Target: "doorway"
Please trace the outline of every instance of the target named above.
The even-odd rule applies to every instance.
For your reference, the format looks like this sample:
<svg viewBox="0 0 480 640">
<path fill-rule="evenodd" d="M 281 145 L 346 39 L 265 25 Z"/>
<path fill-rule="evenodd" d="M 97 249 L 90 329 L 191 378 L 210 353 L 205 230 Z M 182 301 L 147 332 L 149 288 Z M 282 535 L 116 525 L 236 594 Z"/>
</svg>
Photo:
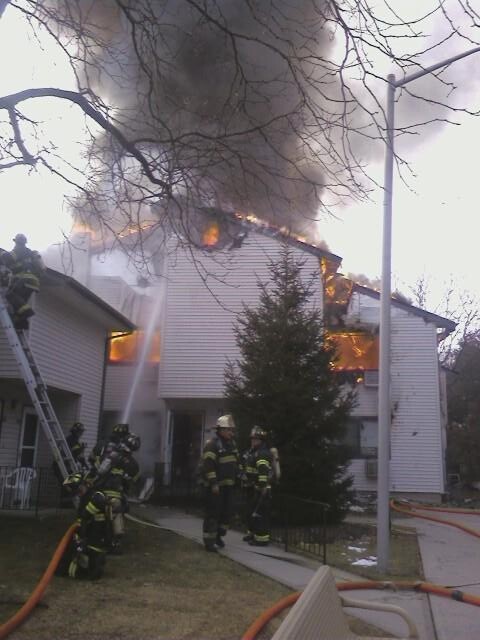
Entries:
<svg viewBox="0 0 480 640">
<path fill-rule="evenodd" d="M 204 412 L 173 411 L 171 416 L 172 434 L 171 463 L 171 481 L 173 485 L 182 486 L 190 486 L 195 482 L 198 465 L 200 459 L 204 421 Z"/>
</svg>

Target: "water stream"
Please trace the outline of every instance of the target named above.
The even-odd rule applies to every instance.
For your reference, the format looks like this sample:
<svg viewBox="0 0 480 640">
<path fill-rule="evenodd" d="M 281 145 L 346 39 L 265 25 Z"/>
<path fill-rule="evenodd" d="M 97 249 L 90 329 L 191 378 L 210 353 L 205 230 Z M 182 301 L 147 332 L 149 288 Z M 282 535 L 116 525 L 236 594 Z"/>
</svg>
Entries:
<svg viewBox="0 0 480 640">
<path fill-rule="evenodd" d="M 137 389 L 140 382 L 150 349 L 153 337 L 160 314 L 163 297 L 161 288 L 157 287 L 153 293 L 154 302 L 149 320 L 144 332 L 144 338 L 140 355 L 138 360 L 130 390 L 121 420 L 122 423 L 128 423 L 130 416 Z"/>
</svg>

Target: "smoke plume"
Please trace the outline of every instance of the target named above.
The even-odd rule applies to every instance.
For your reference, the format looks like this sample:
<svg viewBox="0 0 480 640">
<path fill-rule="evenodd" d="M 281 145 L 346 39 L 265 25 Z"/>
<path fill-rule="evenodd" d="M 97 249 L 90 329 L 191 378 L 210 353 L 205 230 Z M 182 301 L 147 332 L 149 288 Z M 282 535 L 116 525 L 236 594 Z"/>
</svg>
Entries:
<svg viewBox="0 0 480 640">
<path fill-rule="evenodd" d="M 148 158 L 155 174 L 173 186 L 173 193 L 194 206 L 201 205 L 253 213 L 278 225 L 286 225 L 296 231 L 304 230 L 316 217 L 325 185 L 337 182 L 338 162 L 328 144 L 328 129 L 332 114 L 324 110 L 325 96 L 335 94 L 336 78 L 318 61 L 326 60 L 333 40 L 327 23 L 327 0 L 292 0 L 278 4 L 270 0 L 245 3 L 234 0 L 212 0 L 202 3 L 192 0 L 128 0 L 122 4 L 123 10 L 112 0 L 80 0 L 72 17 L 72 5 L 64 0 L 63 12 L 71 22 L 89 26 L 90 45 L 80 43 L 84 83 L 112 108 L 116 123 L 130 140 L 142 140 L 137 145 Z M 109 146 L 101 136 L 96 139 L 96 152 L 108 158 L 109 167 L 114 164 Z"/>
</svg>

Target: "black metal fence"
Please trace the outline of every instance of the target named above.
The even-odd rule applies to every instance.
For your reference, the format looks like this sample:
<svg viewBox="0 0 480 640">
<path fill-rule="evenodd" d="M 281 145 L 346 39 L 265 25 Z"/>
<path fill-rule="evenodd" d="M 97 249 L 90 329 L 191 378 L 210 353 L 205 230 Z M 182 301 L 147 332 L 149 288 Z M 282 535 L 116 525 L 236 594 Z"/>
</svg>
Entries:
<svg viewBox="0 0 480 640">
<path fill-rule="evenodd" d="M 272 500 L 271 523 L 271 539 L 273 543 L 280 545 L 287 551 L 307 554 L 320 558 L 323 563 L 327 563 L 327 536 L 328 514 L 329 505 L 319 501 L 303 499 L 273 490 Z M 157 480 L 152 500 L 156 504 L 163 505 L 201 514 L 202 502 L 202 489 L 194 479 L 164 486 Z M 233 528 L 246 529 L 246 502 L 244 494 L 239 490 L 236 495 L 232 523 Z"/>
<path fill-rule="evenodd" d="M 272 498 L 271 523 L 271 541 L 289 551 L 310 554 L 322 560 L 326 564 L 328 505 L 318 501 L 297 498 L 274 490 Z M 58 508 L 61 504 L 61 485 L 52 468 L 48 467 L 23 468 L 10 466 L 0 466 L 0 509 L 37 511 L 44 508 Z M 153 503 L 181 509 L 201 515 L 202 505 L 202 489 L 194 478 L 178 483 L 164 485 L 157 479 L 152 499 Z M 247 515 L 245 495 L 239 490 L 235 497 L 234 513 L 232 524 L 234 528 L 245 529 Z"/>
<path fill-rule="evenodd" d="M 323 564 L 327 564 L 327 542 L 328 504 L 318 501 L 304 499 L 289 495 L 274 493 L 272 503 L 272 522 L 271 537 L 272 541 L 283 546 L 286 551 L 305 553 L 322 559 Z"/>
</svg>

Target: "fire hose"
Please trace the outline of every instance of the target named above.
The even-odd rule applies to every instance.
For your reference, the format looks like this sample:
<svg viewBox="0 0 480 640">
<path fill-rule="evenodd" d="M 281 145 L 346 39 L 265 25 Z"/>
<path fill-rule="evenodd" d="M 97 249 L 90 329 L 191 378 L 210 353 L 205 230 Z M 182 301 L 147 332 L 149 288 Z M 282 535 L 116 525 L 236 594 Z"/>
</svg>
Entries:
<svg viewBox="0 0 480 640">
<path fill-rule="evenodd" d="M 4 640 L 30 615 L 41 599 L 50 582 L 61 559 L 74 533 L 78 527 L 78 523 L 73 523 L 63 536 L 54 553 L 46 570 L 32 593 L 26 602 L 7 622 L 0 626 L 0 640 Z M 165 529 L 161 525 L 157 525 L 153 523 L 147 522 L 126 514 L 126 518 L 138 523 L 158 528 Z"/>
<path fill-rule="evenodd" d="M 72 536 L 78 527 L 77 523 L 71 525 L 62 538 L 53 555 L 48 566 L 36 587 L 26 602 L 7 622 L 0 626 L 0 640 L 4 639 L 24 621 L 30 614 L 39 602 L 50 582 Z"/>
<path fill-rule="evenodd" d="M 357 590 L 383 590 L 387 589 L 404 590 L 410 590 L 444 597 L 476 606 L 480 606 L 480 596 L 467 593 L 457 589 L 422 581 L 414 582 L 401 581 L 397 582 L 387 581 L 366 581 L 338 582 L 336 586 L 338 591 Z M 472 509 L 448 508 L 431 507 L 405 501 L 400 502 L 392 500 L 390 504 L 391 509 L 408 516 L 421 518 L 438 523 L 455 527 L 473 536 L 480 538 L 480 532 L 460 523 L 430 515 L 423 515 L 418 511 L 441 512 L 469 515 L 480 515 L 480 511 Z M 303 592 L 295 592 L 276 602 L 273 606 L 266 610 L 256 619 L 242 636 L 241 640 L 255 640 L 266 625 L 282 612 L 295 604 Z"/>
<path fill-rule="evenodd" d="M 341 582 L 336 584 L 338 591 L 357 590 L 383 590 L 388 589 L 409 590 L 441 596 L 476 606 L 480 606 L 480 597 L 473 594 L 423 581 L 413 582 L 401 582 L 364 580 L 364 581 Z M 0 640 L 4 640 L 13 631 L 27 618 L 39 602 L 50 582 L 66 548 L 79 524 L 71 525 L 60 541 L 44 574 L 25 604 L 7 622 L 0 626 Z M 426 507 L 420 504 L 391 501 L 390 505 L 393 510 L 414 517 L 418 517 L 459 528 L 469 534 L 480 538 L 480 532 L 455 522 L 438 518 L 434 516 L 426 516 L 419 514 L 418 510 L 480 515 L 480 511 L 463 509 Z M 302 592 L 295 592 L 283 598 L 261 614 L 252 624 L 243 635 L 241 640 L 255 640 L 264 627 L 281 612 L 290 607 L 298 600 Z M 127 515 L 128 519 L 143 525 L 162 529 L 166 529 L 160 525 Z"/>
</svg>

